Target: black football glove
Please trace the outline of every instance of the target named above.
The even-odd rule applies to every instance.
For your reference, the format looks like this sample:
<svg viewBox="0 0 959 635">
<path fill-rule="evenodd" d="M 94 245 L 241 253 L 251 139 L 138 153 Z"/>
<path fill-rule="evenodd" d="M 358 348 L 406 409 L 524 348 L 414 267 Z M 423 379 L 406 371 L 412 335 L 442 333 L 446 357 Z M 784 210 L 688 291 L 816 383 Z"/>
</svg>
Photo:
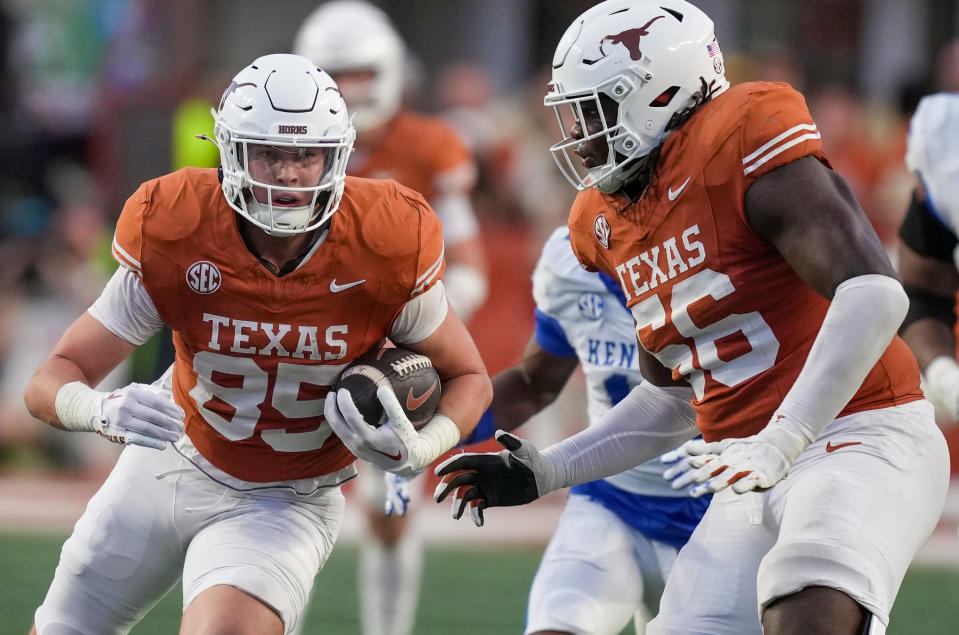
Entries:
<svg viewBox="0 0 959 635">
<path fill-rule="evenodd" d="M 484 522 L 483 510 L 488 507 L 521 505 L 528 503 L 561 486 L 555 468 L 544 460 L 536 448 L 523 439 L 502 431 L 496 431 L 495 439 L 506 449 L 495 453 L 463 453 L 450 457 L 435 468 L 435 475 L 442 477 L 434 493 L 435 502 L 440 503 L 452 492 L 452 515 L 454 519 L 459 519 L 469 504 L 471 518 L 476 526 L 482 526 Z"/>
</svg>

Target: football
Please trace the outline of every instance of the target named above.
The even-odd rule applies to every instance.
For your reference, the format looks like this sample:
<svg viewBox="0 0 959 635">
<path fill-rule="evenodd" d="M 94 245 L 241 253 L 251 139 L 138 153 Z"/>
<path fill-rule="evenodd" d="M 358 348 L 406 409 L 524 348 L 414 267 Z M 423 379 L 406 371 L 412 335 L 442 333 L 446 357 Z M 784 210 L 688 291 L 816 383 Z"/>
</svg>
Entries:
<svg viewBox="0 0 959 635">
<path fill-rule="evenodd" d="M 344 369 L 333 390 L 344 388 L 349 391 L 355 404 L 367 423 L 377 427 L 386 423 L 387 417 L 376 395 L 379 386 L 389 384 L 412 424 L 418 429 L 434 415 L 439 403 L 441 392 L 441 382 L 429 358 L 409 350 L 400 348 L 382 348 L 367 352 L 349 363 Z"/>
</svg>

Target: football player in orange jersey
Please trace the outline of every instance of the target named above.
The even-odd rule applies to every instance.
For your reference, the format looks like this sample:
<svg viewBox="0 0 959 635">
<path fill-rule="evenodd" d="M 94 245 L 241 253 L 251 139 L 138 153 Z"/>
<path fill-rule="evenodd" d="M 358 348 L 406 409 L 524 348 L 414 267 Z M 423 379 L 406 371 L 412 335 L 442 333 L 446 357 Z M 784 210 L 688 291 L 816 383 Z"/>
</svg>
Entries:
<svg viewBox="0 0 959 635">
<path fill-rule="evenodd" d="M 490 400 L 490 382 L 469 333 L 448 306 L 443 286 L 444 251 L 439 222 L 422 196 L 394 182 L 346 177 L 345 172 L 355 133 L 336 83 L 309 60 L 293 54 L 261 56 L 233 78 L 214 114 L 214 136 L 221 155 L 221 170 L 187 168 L 144 183 L 125 205 L 117 225 L 112 252 L 121 266 L 90 310 L 75 321 L 31 380 L 24 397 L 31 413 L 59 429 L 94 432 L 128 447 L 65 543 L 52 585 L 35 616 L 35 633 L 125 633 L 182 577 L 184 610 L 180 632 L 291 633 L 303 615 L 312 584 L 334 545 L 344 507 L 340 486 L 356 474 L 355 455 L 402 474 L 417 473 L 470 431 Z M 345 364 L 388 339 L 430 357 L 444 382 L 438 413 L 416 432 L 389 390 L 380 395 L 391 421 L 376 430 L 364 423 L 346 391 L 328 394 Z M 156 387 L 134 384 L 108 394 L 91 387 L 165 323 L 173 330 L 176 353 L 174 368 Z"/>
<path fill-rule="evenodd" d="M 478 524 L 486 507 L 523 504 L 553 490 L 614 474 L 702 433 L 704 440 L 687 441 L 666 472 L 678 487 L 698 482 L 692 493 L 715 493 L 704 518 L 680 552 L 647 633 L 707 633 L 715 635 L 883 632 L 906 568 L 937 523 L 944 504 L 949 469 L 945 441 L 920 390 L 917 362 L 896 334 L 909 302 L 879 241 L 843 179 L 831 170 L 803 98 L 786 84 L 755 82 L 729 87 L 711 19 L 684 0 L 608 0 L 588 10 L 573 23 L 557 45 L 545 104 L 555 108 L 564 138 L 551 149 L 560 168 L 578 191 L 569 220 L 571 246 L 583 266 L 617 279 L 636 323 L 644 381 L 589 429 L 541 451 L 509 433 L 497 433 L 505 451 L 487 454 L 459 454 L 438 466 L 437 501 L 452 493 L 455 517 L 468 508 Z"/>
<path fill-rule="evenodd" d="M 407 48 L 386 14 L 364 0 L 336 0 L 324 3 L 305 20 L 294 38 L 293 52 L 308 58 L 332 75 L 342 92 L 358 134 L 347 173 L 368 178 L 392 178 L 424 195 L 442 223 L 447 265 L 443 280 L 450 305 L 465 323 L 487 296 L 486 262 L 469 194 L 477 175 L 472 154 L 451 127 L 438 117 L 422 115 L 403 107 L 407 60 Z M 409 530 L 407 511 L 417 498 L 419 480 L 411 483 L 395 475 L 363 464 L 354 492 L 364 501 L 369 538 L 360 542 L 359 601 L 364 634 L 410 633 L 414 625 L 423 555 L 419 537 Z"/>
</svg>

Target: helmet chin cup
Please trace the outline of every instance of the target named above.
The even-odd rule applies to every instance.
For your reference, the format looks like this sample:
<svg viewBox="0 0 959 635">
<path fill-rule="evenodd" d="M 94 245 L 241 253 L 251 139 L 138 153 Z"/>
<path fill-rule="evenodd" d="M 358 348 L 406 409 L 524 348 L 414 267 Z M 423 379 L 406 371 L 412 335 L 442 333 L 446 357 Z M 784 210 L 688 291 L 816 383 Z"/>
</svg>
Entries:
<svg viewBox="0 0 959 635">
<path fill-rule="evenodd" d="M 643 166 L 642 157 L 634 157 L 629 160 L 617 163 L 614 167 L 606 166 L 605 174 L 596 175 L 593 186 L 600 191 L 607 194 L 612 194 L 620 190 L 639 170 Z"/>
<path fill-rule="evenodd" d="M 266 233 L 276 236 L 288 236 L 304 232 L 302 228 L 310 226 L 315 210 L 313 205 L 309 205 L 293 207 L 276 207 L 269 204 L 263 204 L 252 197 L 246 204 L 249 220 Z"/>
<path fill-rule="evenodd" d="M 596 179 L 594 187 L 600 191 L 607 194 L 613 194 L 623 187 L 628 180 L 627 176 L 624 172 L 616 170 L 609 170 L 606 175 Z"/>
</svg>

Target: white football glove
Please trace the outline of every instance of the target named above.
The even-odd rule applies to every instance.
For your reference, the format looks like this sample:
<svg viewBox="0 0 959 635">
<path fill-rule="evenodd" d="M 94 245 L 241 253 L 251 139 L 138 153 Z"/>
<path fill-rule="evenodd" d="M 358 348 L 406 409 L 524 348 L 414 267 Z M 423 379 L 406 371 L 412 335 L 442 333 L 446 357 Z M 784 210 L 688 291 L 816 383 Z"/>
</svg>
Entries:
<svg viewBox="0 0 959 635">
<path fill-rule="evenodd" d="M 692 468 L 689 464 L 689 460 L 693 455 L 686 450 L 686 444 L 684 444 L 660 456 L 660 461 L 666 468 L 663 473 L 663 478 L 669 481 L 672 489 L 681 489 L 693 482 L 691 476 Z"/>
<path fill-rule="evenodd" d="M 61 387 L 56 396 L 55 406 L 58 416 L 65 428 L 70 430 L 95 432 L 115 443 L 137 445 L 162 450 L 167 443 L 179 440 L 184 431 L 184 412 L 171 398 L 169 394 L 149 385 L 134 383 L 109 393 L 95 390 L 80 382 L 72 382 Z"/>
<path fill-rule="evenodd" d="M 348 390 L 342 389 L 327 396 L 325 401 L 324 414 L 334 432 L 354 455 L 383 469 L 407 477 L 412 477 L 426 467 L 441 454 L 454 446 L 459 439 L 459 431 L 454 422 L 443 415 L 435 415 L 418 433 L 409 420 L 390 386 L 380 386 L 377 390 L 377 396 L 389 420 L 378 428 L 368 424 L 356 407 Z"/>
<path fill-rule="evenodd" d="M 785 477 L 789 469 L 808 444 L 806 439 L 784 427 L 771 423 L 759 433 L 749 437 L 712 442 L 696 439 L 689 441 L 679 448 L 663 456 L 663 462 L 671 465 L 663 475 L 671 481 L 673 489 L 679 489 L 694 483 L 700 484 L 690 488 L 690 495 L 696 497 L 720 491 L 730 486 L 737 495 L 753 490 L 769 489 Z"/>
<path fill-rule="evenodd" d="M 386 493 L 384 509 L 386 515 L 390 516 L 394 514 L 398 516 L 405 516 L 408 510 L 411 498 L 410 491 L 410 479 L 391 472 L 383 472 L 386 489 Z"/>
</svg>

